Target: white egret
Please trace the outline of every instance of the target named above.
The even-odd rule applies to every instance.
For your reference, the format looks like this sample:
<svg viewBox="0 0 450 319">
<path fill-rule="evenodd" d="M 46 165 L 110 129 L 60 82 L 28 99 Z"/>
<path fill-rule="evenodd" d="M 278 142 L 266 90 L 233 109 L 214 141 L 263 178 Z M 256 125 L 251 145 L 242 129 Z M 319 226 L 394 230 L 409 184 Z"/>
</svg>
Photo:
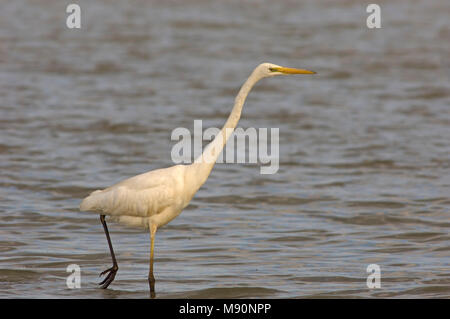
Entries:
<svg viewBox="0 0 450 319">
<path fill-rule="evenodd" d="M 216 160 L 240 119 L 242 109 L 246 98 L 253 86 L 261 79 L 279 75 L 304 74 L 315 74 L 315 72 L 301 69 L 288 68 L 269 63 L 263 63 L 257 66 L 243 85 L 235 99 L 235 104 L 226 122 L 221 131 L 198 158 L 191 165 L 177 165 L 166 168 L 150 171 L 127 179 L 103 190 L 96 190 L 83 200 L 80 206 L 80 211 L 89 211 L 98 213 L 106 235 L 113 263 L 112 267 L 104 271 L 100 275 L 107 274 L 106 278 L 98 284 L 103 288 L 107 288 L 114 279 L 118 270 L 118 266 L 105 220 L 105 215 L 109 216 L 114 220 L 127 225 L 144 227 L 149 229 L 150 235 L 150 260 L 148 280 L 150 285 L 150 289 L 153 293 L 155 280 L 153 273 L 154 247 L 155 234 L 158 228 L 168 223 L 180 214 L 189 203 L 195 194 L 208 178 Z"/>
</svg>

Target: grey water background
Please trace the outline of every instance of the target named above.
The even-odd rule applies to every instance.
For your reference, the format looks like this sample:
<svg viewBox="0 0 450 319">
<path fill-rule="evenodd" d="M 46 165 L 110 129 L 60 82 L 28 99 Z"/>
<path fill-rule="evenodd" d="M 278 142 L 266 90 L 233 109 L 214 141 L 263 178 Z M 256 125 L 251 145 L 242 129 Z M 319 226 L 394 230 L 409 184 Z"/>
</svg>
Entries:
<svg viewBox="0 0 450 319">
<path fill-rule="evenodd" d="M 98 274 L 111 265 L 107 242 L 97 215 L 77 211 L 80 200 L 91 192 L 145 171 L 171 165 L 171 131 L 179 126 L 193 129 L 194 119 L 203 119 L 204 128 L 222 126 L 240 86 L 257 64 L 267 61 L 286 66 L 314 69 L 319 75 L 264 79 L 249 95 L 239 127 L 280 128 L 280 168 L 276 175 L 261 175 L 257 164 L 218 164 L 189 207 L 171 223 L 158 231 L 155 244 L 156 297 L 161 298 L 227 298 L 390 297 L 395 298 L 450 297 L 449 195 L 450 107 L 450 3 L 446 1 L 378 1 L 382 10 L 382 29 L 366 28 L 366 3 L 354 0 L 340 1 L 83 1 L 1 1 L 0 20 L 0 297 L 81 298 L 148 298 L 149 233 L 110 223 L 109 227 L 119 263 L 119 273 L 108 290 L 98 289 Z M 70 31 L 65 24 L 67 3 L 81 4 L 82 29 Z M 366 288 L 366 267 L 373 262 L 381 267 L 381 289 Z M 81 268 L 81 289 L 66 288 L 67 265 L 78 264 Z"/>
</svg>

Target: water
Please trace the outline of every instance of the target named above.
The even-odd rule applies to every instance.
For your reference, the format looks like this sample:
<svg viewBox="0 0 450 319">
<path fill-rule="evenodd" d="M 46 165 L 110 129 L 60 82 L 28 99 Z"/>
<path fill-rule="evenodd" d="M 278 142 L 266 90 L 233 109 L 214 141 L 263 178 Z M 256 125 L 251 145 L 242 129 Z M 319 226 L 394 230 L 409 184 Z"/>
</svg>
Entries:
<svg viewBox="0 0 450 319">
<path fill-rule="evenodd" d="M 204 119 L 204 128 L 222 126 L 238 88 L 256 65 L 264 61 L 318 71 L 318 76 L 283 77 L 263 80 L 252 92 L 243 111 L 240 127 L 280 127 L 280 169 L 276 175 L 260 175 L 258 164 L 219 164 L 191 204 L 177 219 L 158 231 L 156 241 L 156 294 L 157 298 L 232 297 L 294 298 L 301 297 L 450 297 L 449 195 L 450 105 L 450 34 L 448 1 L 382 1 L 382 30 L 367 30 L 365 6 L 359 1 L 190 1 L 78 1 L 82 9 L 82 30 L 68 30 L 65 26 L 65 3 L 47 0 L 35 1 L 16 0 L 3 3 L 0 18 L 0 297 L 87 298 L 148 298 L 149 233 L 109 223 L 120 269 L 109 290 L 98 289 L 99 273 L 110 266 L 109 252 L 98 215 L 78 212 L 78 204 L 91 191 L 145 171 L 170 165 L 171 131 L 178 127 L 193 128 L 194 119 Z M 366 287 L 366 267 L 373 262 L 381 267 L 381 288 L 371 290 Z M 67 265 L 80 264 L 82 289 L 66 288 Z"/>
</svg>

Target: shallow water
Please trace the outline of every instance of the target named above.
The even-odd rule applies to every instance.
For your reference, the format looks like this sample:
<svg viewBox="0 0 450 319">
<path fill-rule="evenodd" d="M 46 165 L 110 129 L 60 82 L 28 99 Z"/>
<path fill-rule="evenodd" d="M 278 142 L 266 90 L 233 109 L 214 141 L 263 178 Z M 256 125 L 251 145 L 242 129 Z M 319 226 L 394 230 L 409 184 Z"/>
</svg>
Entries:
<svg viewBox="0 0 450 319">
<path fill-rule="evenodd" d="M 16 0 L 2 3 L 0 22 L 0 297 L 87 298 L 147 298 L 149 233 L 109 223 L 110 231 L 121 270 L 108 290 L 97 289 L 98 274 L 111 265 L 108 249 L 98 216 L 77 211 L 80 200 L 92 191 L 145 171 L 170 165 L 171 131 L 178 127 L 193 128 L 194 119 L 204 119 L 204 128 L 222 126 L 240 85 L 258 63 L 265 61 L 319 71 L 317 76 L 266 79 L 253 90 L 244 109 L 240 127 L 280 128 L 280 168 L 276 175 L 261 175 L 257 164 L 217 164 L 209 179 L 185 211 L 157 233 L 155 273 L 157 298 L 230 298 L 253 297 L 273 298 L 322 297 L 450 297 L 449 195 L 450 107 L 450 27 L 448 23 L 449 1 L 381 1 L 383 27 L 379 30 L 367 30 L 365 6 L 358 1 L 193 1 L 188 5 L 181 1 L 77 1 L 82 7 L 82 30 L 68 30 L 65 26 L 65 4 L 47 0 L 34 1 Z M 366 267 L 374 263 L 381 267 L 381 289 L 366 288 Z M 81 268 L 81 289 L 66 288 L 67 265 L 78 264 Z"/>
</svg>

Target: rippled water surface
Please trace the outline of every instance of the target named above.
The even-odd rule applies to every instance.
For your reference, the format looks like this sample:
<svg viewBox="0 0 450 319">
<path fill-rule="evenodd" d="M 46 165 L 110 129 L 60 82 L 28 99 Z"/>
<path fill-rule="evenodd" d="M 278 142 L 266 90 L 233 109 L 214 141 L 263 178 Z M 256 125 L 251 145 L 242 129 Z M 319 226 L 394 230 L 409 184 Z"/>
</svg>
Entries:
<svg viewBox="0 0 450 319">
<path fill-rule="evenodd" d="M 148 298 L 149 233 L 109 223 L 120 269 L 109 290 L 98 289 L 99 273 L 111 265 L 105 236 L 97 215 L 78 212 L 79 201 L 90 192 L 145 171 L 170 165 L 171 131 L 178 127 L 193 128 L 194 119 L 204 119 L 204 127 L 220 127 L 231 109 L 235 93 L 254 67 L 264 61 L 319 71 L 317 76 L 284 77 L 262 80 L 248 98 L 240 124 L 241 128 L 279 127 L 280 167 L 276 175 L 261 175 L 257 164 L 218 164 L 189 207 L 178 218 L 157 232 L 155 269 L 157 298 L 232 297 L 294 298 L 299 297 L 450 297 L 449 209 L 450 93 L 450 3 L 446 1 L 379 1 L 382 8 L 382 30 L 367 29 L 365 4 L 355 1 L 78 1 L 82 10 L 82 30 L 70 30 L 65 27 L 65 2 L 14 0 L 1 3 L 0 18 L 0 297 Z M 70 290 L 66 286 L 66 266 L 77 263 L 81 268 L 81 289 Z M 374 263 L 381 267 L 382 288 L 371 290 L 366 287 L 367 266 Z"/>
</svg>

